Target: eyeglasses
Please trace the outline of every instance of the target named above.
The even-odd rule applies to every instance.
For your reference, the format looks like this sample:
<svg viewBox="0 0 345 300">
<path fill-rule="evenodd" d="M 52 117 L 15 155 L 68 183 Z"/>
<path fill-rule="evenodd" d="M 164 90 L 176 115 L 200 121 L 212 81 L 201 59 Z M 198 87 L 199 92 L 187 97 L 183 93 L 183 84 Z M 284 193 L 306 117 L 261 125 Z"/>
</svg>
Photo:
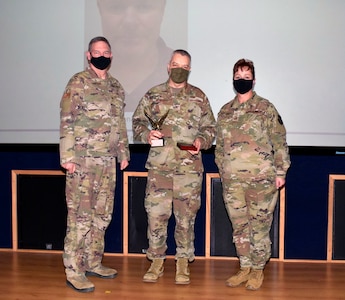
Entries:
<svg viewBox="0 0 345 300">
<path fill-rule="evenodd" d="M 100 51 L 96 50 L 92 50 L 91 52 L 92 56 L 97 58 L 98 57 L 102 56 L 106 57 L 110 57 L 111 55 L 111 51 L 104 51 L 102 54 Z"/>
</svg>

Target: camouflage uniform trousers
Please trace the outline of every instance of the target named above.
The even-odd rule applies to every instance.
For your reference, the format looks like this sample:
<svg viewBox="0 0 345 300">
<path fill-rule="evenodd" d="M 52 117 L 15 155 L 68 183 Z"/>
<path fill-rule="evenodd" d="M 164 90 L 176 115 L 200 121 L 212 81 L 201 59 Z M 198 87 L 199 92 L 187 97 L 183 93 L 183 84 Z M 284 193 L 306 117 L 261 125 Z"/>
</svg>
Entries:
<svg viewBox="0 0 345 300">
<path fill-rule="evenodd" d="M 116 177 L 115 158 L 105 157 L 85 157 L 78 160 L 77 165 L 77 169 L 75 173 L 66 175 L 66 197 L 68 214 L 67 217 L 67 229 L 64 244 L 63 260 L 65 267 L 65 271 L 67 275 L 73 275 L 73 273 L 83 273 L 101 264 L 104 251 L 104 239 L 105 231 L 111 221 L 114 203 L 114 194 Z"/>
<path fill-rule="evenodd" d="M 233 239 L 240 262 L 240 267 L 251 267 L 255 269 L 263 269 L 271 255 L 271 248 L 270 231 L 273 219 L 273 214 L 278 198 L 278 191 L 275 185 L 275 179 L 254 180 L 232 179 L 222 179 L 223 191 L 223 197 L 227 212 L 232 224 L 233 230 Z"/>
<path fill-rule="evenodd" d="M 148 217 L 148 230 L 149 248 L 147 252 L 148 259 L 159 258 L 165 258 L 167 246 L 167 228 L 169 219 L 173 211 L 176 223 L 174 234 L 176 245 L 176 251 L 175 258 L 188 258 L 189 261 L 193 261 L 195 257 L 195 253 L 194 243 L 195 235 L 194 228 L 196 215 L 200 207 L 201 203 L 200 197 L 202 181 L 202 173 L 180 173 L 172 171 L 167 171 L 149 170 L 146 190 L 145 207 Z"/>
</svg>

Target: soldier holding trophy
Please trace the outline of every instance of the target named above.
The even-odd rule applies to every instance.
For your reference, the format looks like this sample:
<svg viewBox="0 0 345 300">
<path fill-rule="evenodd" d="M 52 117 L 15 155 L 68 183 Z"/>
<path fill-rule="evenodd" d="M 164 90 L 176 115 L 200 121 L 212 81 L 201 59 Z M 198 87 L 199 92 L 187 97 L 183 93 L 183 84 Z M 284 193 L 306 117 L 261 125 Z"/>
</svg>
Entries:
<svg viewBox="0 0 345 300">
<path fill-rule="evenodd" d="M 133 115 L 133 131 L 135 140 L 152 145 L 151 146 L 146 165 L 148 172 L 148 179 L 146 188 L 145 207 L 148 217 L 148 233 L 149 247 L 147 251 L 147 257 L 152 263 L 143 278 L 143 282 L 155 282 L 163 275 L 167 246 L 167 229 L 169 218 L 173 212 L 176 223 L 174 236 L 176 243 L 176 269 L 175 284 L 190 284 L 190 278 L 189 263 L 195 259 L 194 238 L 194 227 L 196 215 L 200 207 L 201 201 L 200 197 L 203 177 L 203 164 L 200 150 L 211 148 L 215 135 L 215 119 L 207 97 L 200 89 L 187 82 L 191 67 L 191 56 L 186 50 L 174 50 L 167 68 L 169 76 L 168 81 L 150 89 L 140 101 Z"/>
</svg>

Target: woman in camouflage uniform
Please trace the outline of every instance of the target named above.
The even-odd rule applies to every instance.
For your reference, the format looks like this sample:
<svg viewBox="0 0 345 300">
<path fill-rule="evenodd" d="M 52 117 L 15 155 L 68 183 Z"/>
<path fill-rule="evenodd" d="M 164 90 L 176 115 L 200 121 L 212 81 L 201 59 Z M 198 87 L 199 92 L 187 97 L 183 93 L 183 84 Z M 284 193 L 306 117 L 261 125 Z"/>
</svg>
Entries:
<svg viewBox="0 0 345 300">
<path fill-rule="evenodd" d="M 217 127 L 217 135 L 215 156 L 223 187 L 223 195 L 225 206 L 233 227 L 233 239 L 240 262 L 240 271 L 225 282 L 229 286 L 237 286 L 246 281 L 246 289 L 255 290 L 261 287 L 264 278 L 263 270 L 271 254 L 270 230 L 273 218 L 273 214 L 278 196 L 278 191 L 285 183 L 286 173 L 290 165 L 290 161 L 286 139 L 286 131 L 282 119 L 273 105 L 267 100 L 257 95 L 252 89 L 255 82 L 255 72 L 253 62 L 242 58 L 233 67 L 233 84 L 237 94 L 234 99 L 223 106 L 218 114 Z"/>
</svg>

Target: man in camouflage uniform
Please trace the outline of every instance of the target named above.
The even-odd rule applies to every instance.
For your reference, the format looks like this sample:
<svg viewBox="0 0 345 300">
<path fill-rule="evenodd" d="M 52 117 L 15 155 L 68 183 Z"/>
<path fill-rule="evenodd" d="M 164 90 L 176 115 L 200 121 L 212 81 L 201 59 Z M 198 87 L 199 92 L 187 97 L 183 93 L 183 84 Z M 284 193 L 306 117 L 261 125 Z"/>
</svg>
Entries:
<svg viewBox="0 0 345 300">
<path fill-rule="evenodd" d="M 200 89 L 187 83 L 191 60 L 190 54 L 184 50 L 175 50 L 168 65 L 169 78 L 167 82 L 151 88 L 140 101 L 133 117 L 133 130 L 135 139 L 144 143 L 150 143 L 151 147 L 146 165 L 148 172 L 148 180 L 146 190 L 145 206 L 148 216 L 148 231 L 149 247 L 147 251 L 147 258 L 153 262 L 143 278 L 143 282 L 156 282 L 163 273 L 163 264 L 166 257 L 166 245 L 168 221 L 173 211 L 176 220 L 175 235 L 174 235 L 177 247 L 175 256 L 176 262 L 176 269 L 175 284 L 188 284 L 190 280 L 190 272 L 187 264 L 194 260 L 194 227 L 196 215 L 201 203 L 200 197 L 203 175 L 203 166 L 200 150 L 210 148 L 214 140 L 215 128 L 215 120 L 207 97 Z M 180 149 L 176 143 L 182 143 L 193 145 L 194 149 L 186 150 Z M 153 122 L 162 123 L 160 127 L 152 130 L 149 125 L 150 118 Z M 160 138 L 164 138 L 164 145 L 155 147 Z"/>
<path fill-rule="evenodd" d="M 237 286 L 246 281 L 246 288 L 250 290 L 256 290 L 263 284 L 263 270 L 271 254 L 271 243 L 269 235 L 279 190 L 285 183 L 286 173 L 290 165 L 290 161 L 286 139 L 286 131 L 281 118 L 274 106 L 267 100 L 257 95 L 253 90 L 253 85 L 255 81 L 255 72 L 253 62 L 241 58 L 235 65 L 233 69 L 233 84 L 237 94 L 235 98 L 223 106 L 218 114 L 217 127 L 217 135 L 215 155 L 217 164 L 222 182 L 224 202 L 233 228 L 233 238 L 240 261 L 240 271 L 225 282 L 229 286 Z"/>
<path fill-rule="evenodd" d="M 96 37 L 90 41 L 87 56 L 90 65 L 85 71 L 75 74 L 70 80 L 65 89 L 60 105 L 61 122 L 60 127 L 60 154 L 61 166 L 67 170 L 66 179 L 66 197 L 68 213 L 67 220 L 67 230 L 64 245 L 63 258 L 67 280 L 67 285 L 81 292 L 89 292 L 94 290 L 94 285 L 84 275 L 91 275 L 103 278 L 114 278 L 118 272 L 114 269 L 104 267 L 101 263 L 104 251 L 104 239 L 105 231 L 111 221 L 114 203 L 114 197 L 116 174 L 116 156 L 122 170 L 127 167 L 129 159 L 128 139 L 124 116 L 124 91 L 120 83 L 107 72 L 111 62 L 112 56 L 109 42 L 103 37 Z"/>
</svg>

